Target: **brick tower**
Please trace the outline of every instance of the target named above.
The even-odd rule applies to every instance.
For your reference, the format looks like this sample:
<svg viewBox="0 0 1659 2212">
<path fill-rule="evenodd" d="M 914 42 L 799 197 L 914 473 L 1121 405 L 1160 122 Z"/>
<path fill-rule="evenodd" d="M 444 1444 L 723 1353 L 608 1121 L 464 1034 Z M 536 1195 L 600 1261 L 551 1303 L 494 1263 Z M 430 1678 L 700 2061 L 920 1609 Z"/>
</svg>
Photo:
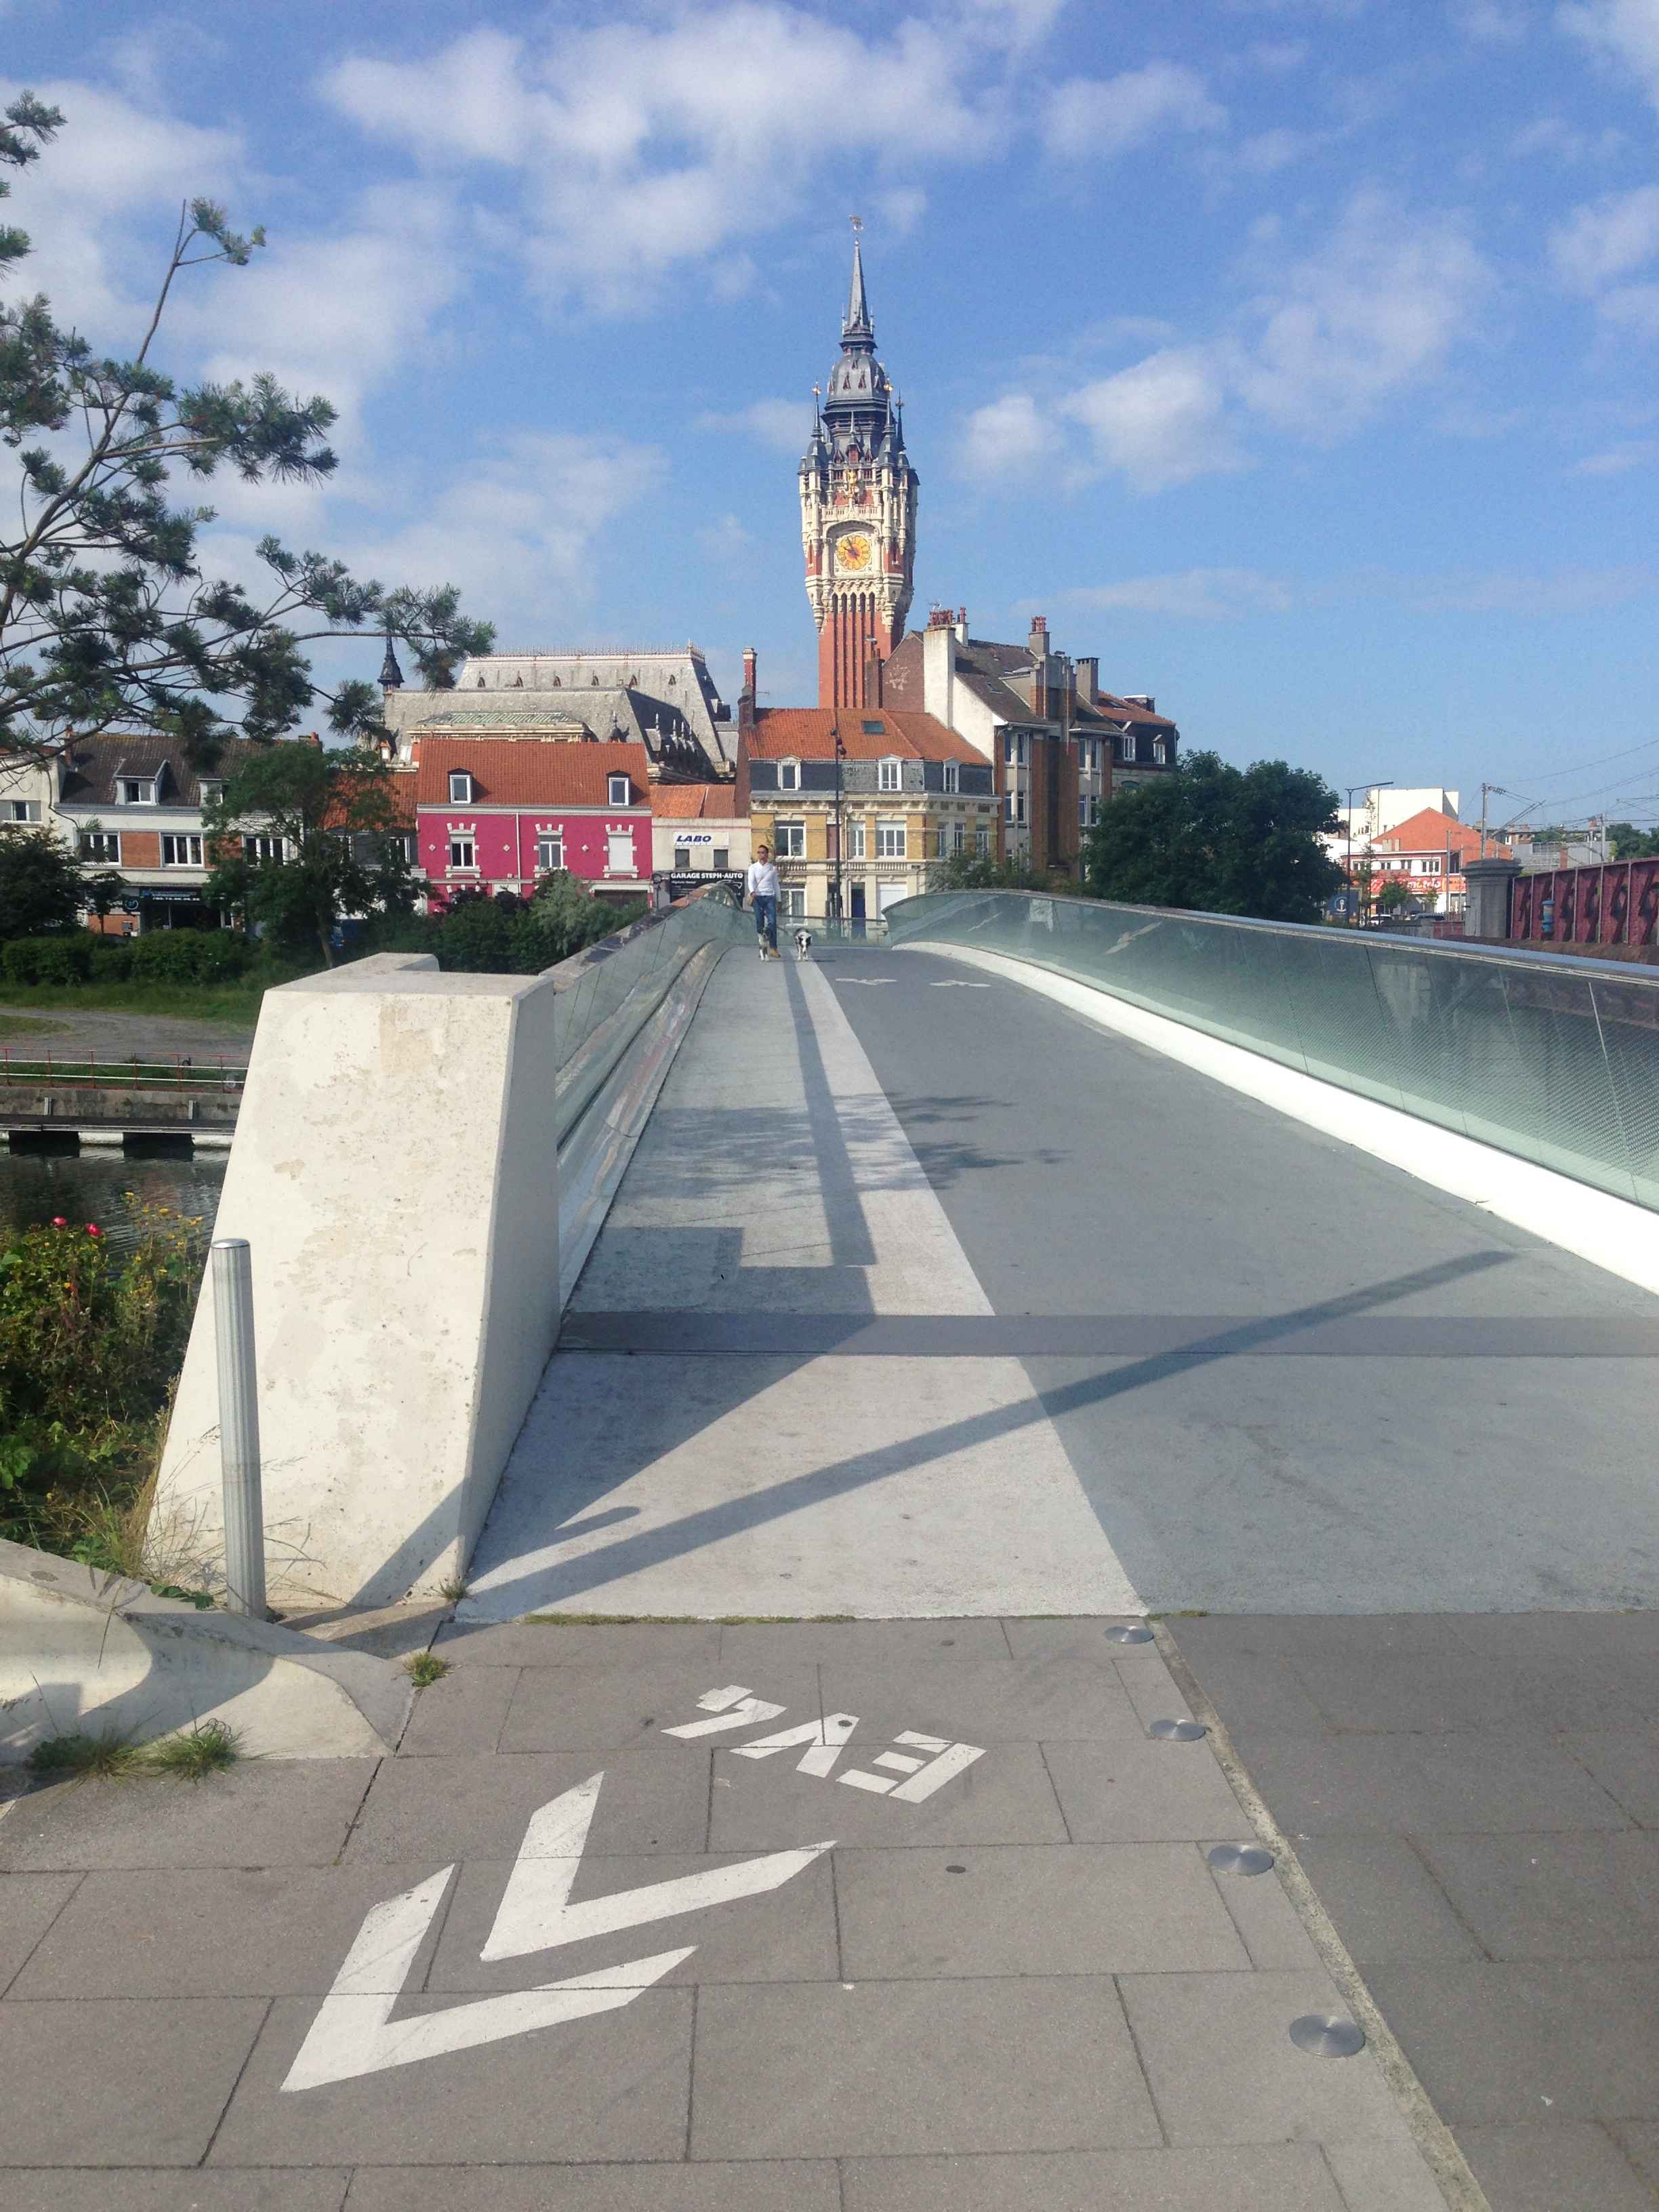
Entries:
<svg viewBox="0 0 1659 2212">
<path fill-rule="evenodd" d="M 855 218 L 853 271 L 840 350 L 799 473 L 806 588 L 819 634 L 819 705 L 856 708 L 876 703 L 871 664 L 884 661 L 902 636 L 912 596 L 918 479 L 904 450 L 900 402 L 875 351 Z"/>
</svg>

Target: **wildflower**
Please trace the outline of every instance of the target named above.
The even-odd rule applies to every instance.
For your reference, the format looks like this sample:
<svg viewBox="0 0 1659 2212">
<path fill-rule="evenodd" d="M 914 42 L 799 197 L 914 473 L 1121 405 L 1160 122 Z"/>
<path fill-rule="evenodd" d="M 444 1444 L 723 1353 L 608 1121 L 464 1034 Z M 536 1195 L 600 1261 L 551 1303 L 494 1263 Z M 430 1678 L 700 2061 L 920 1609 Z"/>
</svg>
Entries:
<svg viewBox="0 0 1659 2212">
<path fill-rule="evenodd" d="M 66 1217 L 52 1217 L 52 1225 L 57 1228 L 61 1228 L 68 1225 Z"/>
<path fill-rule="evenodd" d="M 98 1225 L 94 1223 L 88 1223 L 86 1226 L 87 1233 L 94 1238 L 99 1237 L 101 1233 Z"/>
</svg>

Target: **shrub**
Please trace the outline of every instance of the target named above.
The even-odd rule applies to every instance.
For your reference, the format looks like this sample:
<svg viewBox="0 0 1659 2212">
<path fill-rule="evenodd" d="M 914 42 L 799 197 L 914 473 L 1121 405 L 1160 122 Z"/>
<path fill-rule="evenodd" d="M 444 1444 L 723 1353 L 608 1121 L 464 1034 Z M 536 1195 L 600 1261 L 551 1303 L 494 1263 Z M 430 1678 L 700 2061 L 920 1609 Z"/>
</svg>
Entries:
<svg viewBox="0 0 1659 2212">
<path fill-rule="evenodd" d="M 27 986 L 38 984 L 73 985 L 90 980 L 94 957 L 90 936 L 83 931 L 56 936 L 21 938 L 5 943 L 0 949 L 0 970 L 7 982 Z"/>
<path fill-rule="evenodd" d="M 220 984 L 240 978 L 250 966 L 252 956 L 246 939 L 239 933 L 224 930 L 182 929 L 145 933 L 131 942 L 130 971 L 134 981 Z"/>
</svg>

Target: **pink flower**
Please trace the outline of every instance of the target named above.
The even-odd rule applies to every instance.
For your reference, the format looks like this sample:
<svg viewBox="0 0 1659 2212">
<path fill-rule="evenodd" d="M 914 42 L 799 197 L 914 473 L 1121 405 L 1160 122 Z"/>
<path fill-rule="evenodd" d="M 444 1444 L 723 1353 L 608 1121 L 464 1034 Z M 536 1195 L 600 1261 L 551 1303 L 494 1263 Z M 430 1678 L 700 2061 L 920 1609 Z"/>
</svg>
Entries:
<svg viewBox="0 0 1659 2212">
<path fill-rule="evenodd" d="M 88 1235 L 95 1238 L 100 1235 L 100 1231 L 96 1224 L 89 1223 L 86 1224 Z"/>
<path fill-rule="evenodd" d="M 59 1228 L 68 1226 L 66 1217 L 52 1217 L 52 1225 Z"/>
</svg>

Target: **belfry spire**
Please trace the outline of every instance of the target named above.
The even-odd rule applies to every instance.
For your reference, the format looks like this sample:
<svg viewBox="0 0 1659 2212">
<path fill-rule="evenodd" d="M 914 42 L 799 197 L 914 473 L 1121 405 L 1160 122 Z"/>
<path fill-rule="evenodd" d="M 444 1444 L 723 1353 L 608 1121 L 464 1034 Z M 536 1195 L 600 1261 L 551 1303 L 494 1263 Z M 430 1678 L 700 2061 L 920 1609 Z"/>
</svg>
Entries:
<svg viewBox="0 0 1659 2212">
<path fill-rule="evenodd" d="M 864 338 L 873 343 L 873 331 L 867 307 L 860 246 L 861 218 L 855 216 L 851 218 L 854 232 L 853 267 L 847 313 L 843 323 L 843 338 Z"/>
</svg>

